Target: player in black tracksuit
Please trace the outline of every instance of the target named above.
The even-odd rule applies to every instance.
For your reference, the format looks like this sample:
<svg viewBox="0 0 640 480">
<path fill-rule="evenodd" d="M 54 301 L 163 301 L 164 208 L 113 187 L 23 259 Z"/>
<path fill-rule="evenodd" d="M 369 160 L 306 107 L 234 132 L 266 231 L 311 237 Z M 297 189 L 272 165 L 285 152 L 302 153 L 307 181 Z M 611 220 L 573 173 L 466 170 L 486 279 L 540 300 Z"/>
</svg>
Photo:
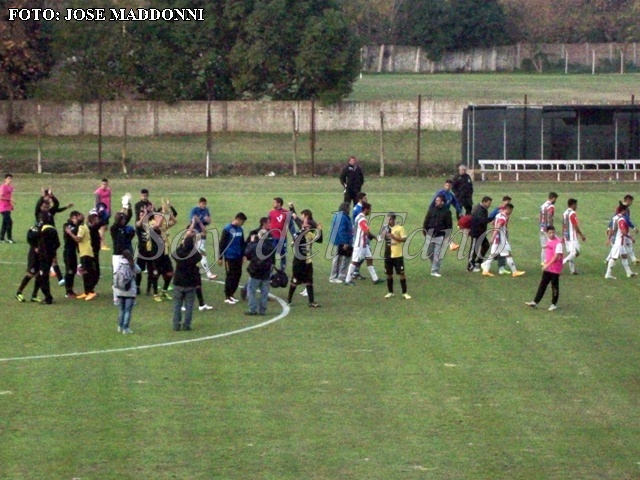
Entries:
<svg viewBox="0 0 640 480">
<path fill-rule="evenodd" d="M 65 211 L 74 205 L 71 203 L 64 207 L 60 207 L 60 203 L 51 190 L 43 190 L 43 195 L 38 200 L 36 204 L 34 213 L 36 223 L 41 222 L 43 225 L 48 224 L 55 227 L 55 214 Z M 53 260 L 52 267 L 60 285 L 65 284 L 65 276 L 63 276 L 56 256 Z"/>
<path fill-rule="evenodd" d="M 35 225 L 27 232 L 27 243 L 29 244 L 29 248 L 27 260 L 27 270 L 15 295 L 16 299 L 21 302 L 25 302 L 26 301 L 22 293 L 32 278 L 37 276 L 40 269 L 40 265 L 38 253 L 38 247 L 41 225 Z M 40 287 L 36 277 L 33 291 L 31 298 L 31 302 L 40 302 L 37 296 Z"/>
<path fill-rule="evenodd" d="M 78 265 L 78 244 L 67 232 L 68 229 L 75 237 L 78 233 L 79 225 L 82 214 L 77 211 L 72 211 L 68 220 L 63 227 L 64 234 L 63 235 L 63 257 L 65 265 L 65 285 L 67 298 L 75 298 L 76 295 L 73 289 L 75 277 Z"/>
<path fill-rule="evenodd" d="M 40 269 L 36 280 L 40 283 L 40 288 L 45 296 L 45 303 L 49 304 L 53 303 L 53 298 L 50 290 L 49 271 L 56 256 L 57 249 L 60 247 L 60 243 L 57 231 L 52 225 L 46 224 L 41 226 L 38 248 L 38 253 L 40 264 Z"/>
</svg>

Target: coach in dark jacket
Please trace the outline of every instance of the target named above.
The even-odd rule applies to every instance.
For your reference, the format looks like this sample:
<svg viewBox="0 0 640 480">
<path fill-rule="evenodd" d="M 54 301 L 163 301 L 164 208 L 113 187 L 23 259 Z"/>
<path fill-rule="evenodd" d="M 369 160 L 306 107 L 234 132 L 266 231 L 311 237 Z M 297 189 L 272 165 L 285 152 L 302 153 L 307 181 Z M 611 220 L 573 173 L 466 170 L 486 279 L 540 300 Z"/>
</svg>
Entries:
<svg viewBox="0 0 640 480">
<path fill-rule="evenodd" d="M 469 253 L 468 271 L 480 271 L 480 263 L 484 260 L 489 248 L 489 242 L 486 237 L 487 225 L 492 221 L 489 217 L 488 210 L 490 208 L 492 201 L 491 197 L 485 196 L 480 203 L 475 206 L 471 213 L 472 217 L 469 235 L 472 239 L 472 246 Z M 481 244 L 477 244 L 481 238 Z"/>
<path fill-rule="evenodd" d="M 355 156 L 350 156 L 348 163 L 342 170 L 340 176 L 340 181 L 344 189 L 344 202 L 348 203 L 353 202 L 354 206 L 357 203 L 356 196 L 360 191 L 365 181 L 362 169 L 357 163 L 357 160 Z"/>
<path fill-rule="evenodd" d="M 445 242 L 450 237 L 452 229 L 452 217 L 450 208 L 445 207 L 445 199 L 444 195 L 437 195 L 433 203 L 430 207 L 423 223 L 424 234 L 427 238 L 428 243 L 428 256 L 432 263 L 431 276 L 440 277 L 440 268 L 442 259 L 441 254 L 442 249 Z"/>
<path fill-rule="evenodd" d="M 200 285 L 199 278 L 200 274 L 198 264 L 201 261 L 202 257 L 195 245 L 193 231 L 189 231 L 182 244 L 176 251 L 174 255 L 176 266 L 173 277 L 174 291 L 173 329 L 176 331 L 183 330 L 187 331 L 191 330 L 191 326 L 193 309 L 196 293 L 196 288 Z M 182 320 L 181 309 L 184 304 L 185 312 L 184 323 Z"/>
<path fill-rule="evenodd" d="M 51 224 L 46 224 L 41 226 L 38 244 L 38 253 L 40 265 L 40 269 L 38 275 L 37 280 L 44 295 L 46 304 L 51 304 L 53 301 L 50 288 L 49 271 L 56 256 L 57 250 L 60 246 L 58 234 L 55 228 Z"/>
<path fill-rule="evenodd" d="M 473 183 L 471 177 L 467 173 L 467 167 L 461 164 L 458 168 L 458 174 L 453 177 L 452 190 L 458 201 L 465 210 L 465 214 L 471 214 L 473 203 L 472 199 L 473 193 Z"/>
</svg>

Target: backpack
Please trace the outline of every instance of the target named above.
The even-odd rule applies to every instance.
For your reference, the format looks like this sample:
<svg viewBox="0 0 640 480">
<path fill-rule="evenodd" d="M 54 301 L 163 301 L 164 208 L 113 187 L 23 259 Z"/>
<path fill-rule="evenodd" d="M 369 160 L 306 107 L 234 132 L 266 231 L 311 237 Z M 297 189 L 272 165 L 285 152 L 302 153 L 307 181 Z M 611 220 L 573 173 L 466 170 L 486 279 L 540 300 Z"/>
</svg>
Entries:
<svg viewBox="0 0 640 480">
<path fill-rule="evenodd" d="M 273 288 L 283 288 L 287 287 L 288 283 L 288 277 L 284 271 L 285 270 L 280 270 L 275 267 L 270 279 L 270 286 Z"/>
<path fill-rule="evenodd" d="M 129 264 L 125 264 L 121 263 L 118 268 L 114 273 L 113 278 L 113 285 L 116 289 L 124 291 L 128 291 L 131 287 L 133 279 L 134 279 L 133 270 Z"/>
</svg>

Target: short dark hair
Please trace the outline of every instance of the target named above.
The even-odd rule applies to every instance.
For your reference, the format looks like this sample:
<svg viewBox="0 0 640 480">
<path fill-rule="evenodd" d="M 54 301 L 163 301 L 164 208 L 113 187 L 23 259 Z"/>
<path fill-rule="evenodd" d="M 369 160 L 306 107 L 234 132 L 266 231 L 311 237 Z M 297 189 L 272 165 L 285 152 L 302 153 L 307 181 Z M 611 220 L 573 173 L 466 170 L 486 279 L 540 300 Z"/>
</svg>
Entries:
<svg viewBox="0 0 640 480">
<path fill-rule="evenodd" d="M 108 184 L 108 179 L 106 178 L 102 178 L 101 182 L 107 182 Z"/>
<path fill-rule="evenodd" d="M 273 200 L 281 205 L 284 205 L 284 200 L 280 197 L 274 197 Z"/>
<path fill-rule="evenodd" d="M 356 194 L 356 203 L 363 199 L 363 198 L 368 195 L 366 193 L 361 191 Z"/>
<path fill-rule="evenodd" d="M 549 225 L 546 227 L 546 231 L 548 232 L 551 231 L 555 231 L 555 227 L 553 225 Z"/>
<path fill-rule="evenodd" d="M 75 210 L 71 212 L 70 212 L 69 216 L 70 218 L 75 216 L 82 215 L 80 211 Z"/>
<path fill-rule="evenodd" d="M 270 221 L 269 217 L 262 217 L 259 219 L 259 223 L 260 227 L 261 227 Z"/>
<path fill-rule="evenodd" d="M 549 199 L 555 199 L 553 198 L 557 199 L 558 198 L 558 194 L 555 192 L 550 192 L 548 196 Z"/>
<path fill-rule="evenodd" d="M 5 180 L 7 178 L 11 178 L 14 176 L 10 173 L 6 173 L 4 176 Z"/>
<path fill-rule="evenodd" d="M 514 207 L 514 205 L 510 203 L 507 204 L 503 207 L 506 209 L 513 209 Z"/>
<path fill-rule="evenodd" d="M 142 189 L 141 189 L 140 193 L 143 194 L 149 194 L 149 190 L 145 188 L 144 188 Z"/>
<path fill-rule="evenodd" d="M 493 199 L 492 198 L 488 196 L 484 196 L 481 201 L 481 203 L 483 203 L 489 201 L 493 201 Z"/>
<path fill-rule="evenodd" d="M 369 209 L 369 211 L 372 207 L 370 203 L 366 202 L 365 201 L 362 205 L 362 209 L 363 211 L 367 209 Z"/>
<path fill-rule="evenodd" d="M 203 203 L 202 202 L 206 203 L 207 201 L 208 200 L 204 197 L 200 197 L 199 199 L 199 203 Z"/>
<path fill-rule="evenodd" d="M 628 194 L 624 196 L 623 200 L 625 201 L 629 201 L 629 200 L 633 201 L 634 199 L 634 197 L 632 195 Z"/>
<path fill-rule="evenodd" d="M 313 220 L 313 215 L 310 209 L 305 209 L 301 211 L 300 214 L 309 217 L 310 220 Z"/>
<path fill-rule="evenodd" d="M 236 214 L 235 219 L 240 219 L 238 220 L 246 221 L 247 219 L 246 215 L 242 212 L 238 212 L 240 213 Z"/>
<path fill-rule="evenodd" d="M 444 203 L 446 203 L 446 197 L 444 195 L 440 194 L 435 197 L 437 200 L 437 198 L 441 198 Z"/>
<path fill-rule="evenodd" d="M 452 179 L 447 179 L 445 182 L 445 184 L 453 184 L 453 183 Z"/>
<path fill-rule="evenodd" d="M 503 196 L 502 201 L 510 201 L 513 199 L 510 196 L 506 195 L 507 196 Z"/>
<path fill-rule="evenodd" d="M 393 212 L 389 212 L 391 213 L 388 213 L 388 218 L 393 219 L 394 219 L 398 216 Z"/>
<path fill-rule="evenodd" d="M 567 206 L 570 207 L 573 205 L 576 205 L 578 202 L 578 200 L 574 198 L 569 198 L 567 202 Z"/>
</svg>

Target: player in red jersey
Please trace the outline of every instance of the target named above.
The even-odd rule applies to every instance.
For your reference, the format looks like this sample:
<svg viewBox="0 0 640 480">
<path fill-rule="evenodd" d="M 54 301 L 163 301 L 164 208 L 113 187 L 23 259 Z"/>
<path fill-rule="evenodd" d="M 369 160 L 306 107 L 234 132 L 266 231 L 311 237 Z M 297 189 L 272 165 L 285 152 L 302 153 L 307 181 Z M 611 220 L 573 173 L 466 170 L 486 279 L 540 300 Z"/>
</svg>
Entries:
<svg viewBox="0 0 640 480">
<path fill-rule="evenodd" d="M 273 199 L 273 209 L 267 214 L 270 221 L 271 229 L 270 233 L 273 240 L 276 244 L 276 254 L 280 256 L 280 270 L 285 270 L 286 266 L 287 242 L 287 230 L 291 232 L 292 236 L 296 233 L 293 223 L 292 214 L 289 210 L 283 208 L 284 200 L 278 196 Z"/>
</svg>

